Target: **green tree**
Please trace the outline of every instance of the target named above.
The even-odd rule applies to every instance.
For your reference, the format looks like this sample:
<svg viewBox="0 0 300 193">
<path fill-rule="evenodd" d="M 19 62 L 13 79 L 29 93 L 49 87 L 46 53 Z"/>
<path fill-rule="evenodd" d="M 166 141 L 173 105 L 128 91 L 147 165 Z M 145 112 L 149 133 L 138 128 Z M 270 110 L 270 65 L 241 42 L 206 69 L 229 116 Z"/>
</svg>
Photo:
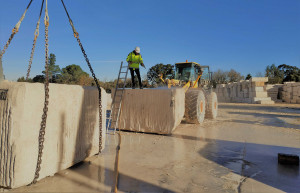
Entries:
<svg viewBox="0 0 300 193">
<path fill-rule="evenodd" d="M 271 84 L 281 84 L 283 82 L 284 76 L 284 72 L 280 69 L 274 64 L 270 65 L 269 64 L 266 68 L 265 73 L 265 77 L 268 77 L 268 83 Z"/>
<path fill-rule="evenodd" d="M 283 75 L 284 75 L 283 82 L 287 82 L 291 81 L 300 82 L 300 69 L 295 66 L 285 65 L 287 64 L 282 64 L 278 66 L 279 72 L 280 70 Z"/>
<path fill-rule="evenodd" d="M 246 80 L 250 80 L 252 78 L 251 74 L 247 74 L 246 78 L 244 79 Z"/>
<path fill-rule="evenodd" d="M 228 81 L 231 82 L 237 82 L 244 79 L 244 77 L 238 72 L 233 69 L 231 69 L 228 73 Z"/>
<path fill-rule="evenodd" d="M 23 76 L 19 78 L 18 77 L 17 82 L 32 82 L 34 81 L 30 78 L 29 77 L 27 81 L 26 78 Z"/>
<path fill-rule="evenodd" d="M 32 80 L 34 81 L 32 82 L 37 82 L 44 83 L 45 79 L 45 76 L 43 75 L 39 75 L 35 76 Z"/>
<path fill-rule="evenodd" d="M 159 78 L 159 74 L 163 74 L 163 77 L 164 79 L 168 77 L 169 79 L 173 79 L 175 77 L 174 66 L 175 65 L 167 64 L 165 65 L 162 63 L 158 64 L 155 64 L 157 65 L 153 66 L 148 70 L 147 75 L 147 79 L 151 85 L 156 85 L 160 83 L 161 82 Z"/>
<path fill-rule="evenodd" d="M 213 82 L 215 82 L 215 84 L 223 84 L 227 83 L 228 79 L 228 72 L 218 69 L 217 71 L 213 72 L 212 79 Z"/>
<path fill-rule="evenodd" d="M 55 65 L 56 61 L 56 57 L 55 54 L 51 53 L 50 52 L 49 61 L 48 65 L 49 63 L 48 69 L 49 67 L 49 82 L 55 83 L 56 81 L 57 83 L 58 76 L 61 72 L 61 70 L 59 66 L 60 65 Z M 45 76 L 45 71 L 43 71 L 42 72 Z"/>
<path fill-rule="evenodd" d="M 71 64 L 73 65 L 69 65 L 62 69 L 61 74 L 62 75 L 58 76 L 58 80 L 56 80 L 60 83 L 67 84 L 79 84 L 81 79 L 82 79 L 82 75 L 86 79 L 81 81 L 86 82 L 87 78 L 88 77 L 89 77 L 88 73 L 84 72 L 79 65 Z"/>
</svg>

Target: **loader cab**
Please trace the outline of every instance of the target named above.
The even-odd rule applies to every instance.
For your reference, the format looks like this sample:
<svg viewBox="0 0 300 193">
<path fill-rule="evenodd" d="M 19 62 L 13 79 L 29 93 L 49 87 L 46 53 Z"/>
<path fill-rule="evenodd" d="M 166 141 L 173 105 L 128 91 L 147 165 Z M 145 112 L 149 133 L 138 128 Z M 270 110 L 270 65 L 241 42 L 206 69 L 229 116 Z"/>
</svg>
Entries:
<svg viewBox="0 0 300 193">
<path fill-rule="evenodd" d="M 176 80 L 180 80 L 186 82 L 190 81 L 194 81 L 196 80 L 198 76 L 201 71 L 200 65 L 194 62 L 188 62 L 184 63 L 176 63 L 175 66 L 175 78 Z"/>
<path fill-rule="evenodd" d="M 202 73 L 201 79 L 199 80 L 198 84 L 203 86 L 206 85 L 206 86 L 211 84 L 212 76 L 212 72 L 210 72 L 209 66 L 202 66 L 199 64 L 195 62 L 186 62 L 182 63 L 176 63 L 175 66 L 175 79 L 184 82 L 192 81 L 196 81 L 200 73 L 201 74 Z"/>
</svg>

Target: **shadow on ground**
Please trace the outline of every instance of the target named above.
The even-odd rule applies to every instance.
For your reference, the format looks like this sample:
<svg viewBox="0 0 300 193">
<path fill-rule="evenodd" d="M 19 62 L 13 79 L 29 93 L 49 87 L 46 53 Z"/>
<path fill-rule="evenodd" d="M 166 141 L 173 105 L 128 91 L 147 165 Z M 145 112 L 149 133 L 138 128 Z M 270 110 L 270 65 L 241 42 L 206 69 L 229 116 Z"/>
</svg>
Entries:
<svg viewBox="0 0 300 193">
<path fill-rule="evenodd" d="M 279 112 L 280 110 L 299 111 L 300 109 L 300 108 L 296 107 L 290 107 L 272 106 L 266 106 L 262 105 L 256 106 L 251 105 L 247 106 L 248 105 L 242 105 L 243 110 L 256 110 L 261 111 L 262 109 L 262 108 L 268 111 L 269 112 Z M 241 105 L 230 105 L 230 103 L 226 103 L 228 104 L 219 104 L 218 107 L 220 109 L 241 109 Z"/>
<path fill-rule="evenodd" d="M 174 137 L 187 140 L 197 140 L 207 142 L 206 146 L 199 151 L 199 154 L 207 159 L 227 168 L 233 172 L 246 178 L 250 178 L 285 192 L 298 192 L 300 189 L 300 170 L 298 166 L 281 165 L 277 163 L 277 153 L 283 153 L 300 155 L 300 148 L 296 148 L 284 147 L 260 144 L 248 143 L 247 142 L 243 143 L 239 142 L 209 139 L 199 137 L 174 134 L 170 137 Z"/>
<path fill-rule="evenodd" d="M 91 162 L 81 162 L 71 167 L 72 171 L 75 172 L 85 178 L 90 179 L 90 181 L 95 181 L 98 183 L 102 183 L 107 186 L 112 188 L 113 191 L 114 171 L 113 171 L 107 168 L 104 168 L 101 166 L 96 165 Z M 118 191 L 129 192 L 161 192 L 165 193 L 174 192 L 172 191 L 147 182 L 142 179 L 138 179 L 127 175 L 122 173 L 119 173 L 119 180 Z M 92 190 L 101 191 L 105 191 L 102 189 L 96 188 L 90 185 L 90 183 L 84 183 L 80 180 L 79 180 L 72 178 L 67 179 L 73 182 L 86 187 Z M 67 176 L 63 176 L 64 178 L 68 178 Z"/>
<path fill-rule="evenodd" d="M 300 123 L 300 115 L 294 115 L 274 114 L 267 113 L 253 112 L 228 112 L 228 114 L 237 115 L 243 115 L 256 117 L 254 119 L 252 118 L 240 120 L 238 119 L 233 119 L 230 121 L 246 124 L 258 124 L 256 123 L 262 124 L 268 126 L 279 127 L 292 128 L 296 129 L 300 129 L 300 124 L 292 124 L 286 121 L 291 120 L 293 120 L 295 123 L 297 118 L 299 123 Z M 251 121 L 254 120 L 258 120 L 258 118 L 262 118 L 263 116 L 264 120 L 262 121 Z"/>
</svg>

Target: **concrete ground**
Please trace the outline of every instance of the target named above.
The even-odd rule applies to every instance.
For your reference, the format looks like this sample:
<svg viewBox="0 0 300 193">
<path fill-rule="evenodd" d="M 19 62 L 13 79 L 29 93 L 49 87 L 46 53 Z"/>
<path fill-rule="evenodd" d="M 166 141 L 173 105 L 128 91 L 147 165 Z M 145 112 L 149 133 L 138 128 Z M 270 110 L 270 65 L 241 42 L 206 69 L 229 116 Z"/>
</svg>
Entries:
<svg viewBox="0 0 300 193">
<path fill-rule="evenodd" d="M 188 124 L 183 122 L 175 131 L 173 135 L 167 136 L 127 132 L 122 132 L 122 143 L 120 155 L 119 175 L 119 192 L 255 192 L 300 192 L 300 171 L 299 166 L 286 166 L 277 164 L 277 153 L 287 153 L 300 155 L 300 105 L 293 105 L 281 104 L 269 106 L 241 104 L 219 104 L 219 116 L 217 120 L 207 120 L 201 125 Z M 12 190 L 9 192 L 110 192 L 113 184 L 115 154 L 118 135 L 108 135 L 109 142 L 101 156 L 95 156 L 69 169 L 60 172 L 54 176 L 41 180 L 37 184 Z"/>
</svg>

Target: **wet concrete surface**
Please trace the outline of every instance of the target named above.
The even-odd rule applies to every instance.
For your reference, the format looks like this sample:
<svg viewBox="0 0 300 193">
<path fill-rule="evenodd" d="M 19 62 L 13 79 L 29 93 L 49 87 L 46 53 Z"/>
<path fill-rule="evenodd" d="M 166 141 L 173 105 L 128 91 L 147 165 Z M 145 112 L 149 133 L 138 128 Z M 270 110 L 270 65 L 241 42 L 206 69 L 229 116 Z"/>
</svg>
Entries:
<svg viewBox="0 0 300 193">
<path fill-rule="evenodd" d="M 171 136 L 126 132 L 122 132 L 122 141 L 119 168 L 119 183 L 118 188 L 119 192 L 273 192 L 300 192 L 300 171 L 299 166 L 278 165 L 277 160 L 277 153 L 283 153 L 300 155 L 300 107 L 289 105 L 265 106 L 237 104 L 221 104 L 219 108 L 219 116 L 217 120 L 206 120 L 202 125 L 197 125 L 182 123 Z M 111 192 L 114 181 L 114 166 L 116 147 L 118 140 L 118 135 L 108 135 L 106 148 L 100 156 L 94 156 L 78 164 L 51 177 L 46 178 L 33 185 L 11 190 L 9 192 Z"/>
</svg>

